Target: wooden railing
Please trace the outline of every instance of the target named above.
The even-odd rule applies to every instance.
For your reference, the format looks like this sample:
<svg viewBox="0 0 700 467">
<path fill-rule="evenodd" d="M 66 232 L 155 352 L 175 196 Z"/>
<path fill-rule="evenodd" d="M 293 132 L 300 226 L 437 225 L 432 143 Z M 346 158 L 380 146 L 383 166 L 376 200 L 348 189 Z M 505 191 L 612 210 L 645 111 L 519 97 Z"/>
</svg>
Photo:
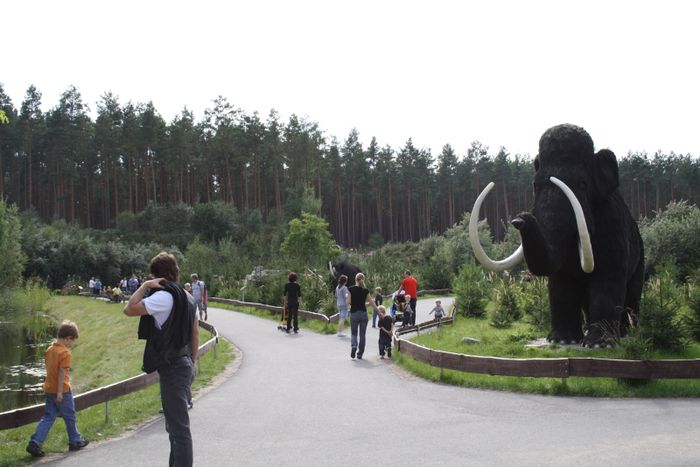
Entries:
<svg viewBox="0 0 700 467">
<path fill-rule="evenodd" d="M 219 298 L 215 297 L 209 297 L 208 302 L 222 303 L 240 307 L 245 307 L 261 309 L 271 311 L 281 315 L 285 312 L 283 307 L 264 304 L 260 303 L 239 301 L 239 300 Z M 331 318 L 330 318 L 324 314 L 300 309 L 298 313 L 300 317 L 321 321 L 327 323 L 331 322 Z"/>
<path fill-rule="evenodd" d="M 109 401 L 118 397 L 138 391 L 158 382 L 160 377 L 157 372 L 148 374 L 144 373 L 104 387 L 97 388 L 74 397 L 75 406 L 77 411 L 105 402 L 106 418 L 109 413 Z M 45 406 L 43 403 L 32 406 L 0 413 L 0 430 L 19 427 L 40 420 L 44 413 Z M 211 349 L 215 350 L 219 338 L 218 331 L 211 324 L 199 320 L 199 326 L 211 333 L 213 337 L 199 347 L 198 358 L 208 353 Z"/>
<path fill-rule="evenodd" d="M 402 338 L 402 335 L 427 329 L 440 325 L 451 324 L 455 318 L 449 317 L 439 321 L 428 321 L 415 326 L 397 329 L 394 334 L 394 344 L 401 353 L 421 362 L 440 368 L 482 374 L 508 376 L 566 378 L 573 376 L 584 377 L 601 377 L 631 379 L 679 379 L 700 378 L 700 359 L 676 360 L 629 360 L 575 357 L 553 358 L 513 359 L 488 356 L 479 356 L 434 350 Z"/>
</svg>

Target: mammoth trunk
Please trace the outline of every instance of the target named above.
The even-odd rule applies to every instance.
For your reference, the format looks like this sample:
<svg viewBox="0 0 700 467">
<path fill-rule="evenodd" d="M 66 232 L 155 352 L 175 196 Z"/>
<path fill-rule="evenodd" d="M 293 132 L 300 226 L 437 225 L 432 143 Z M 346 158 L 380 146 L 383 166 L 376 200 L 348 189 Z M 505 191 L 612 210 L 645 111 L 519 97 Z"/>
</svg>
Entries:
<svg viewBox="0 0 700 467">
<path fill-rule="evenodd" d="M 582 207 L 574 194 L 565 183 L 554 177 L 550 177 L 550 181 L 563 192 L 565 198 L 572 209 L 575 222 L 563 223 L 556 210 L 539 210 L 547 225 L 546 235 L 542 224 L 530 213 L 522 213 L 511 222 L 521 233 L 523 243 L 510 257 L 500 261 L 491 260 L 483 249 L 479 240 L 477 224 L 478 214 L 484 199 L 493 186 L 493 181 L 484 189 L 475 202 L 469 224 L 469 236 L 472 249 L 479 262 L 486 268 L 499 271 L 512 268 L 525 258 L 531 272 L 537 275 L 549 275 L 559 269 L 565 260 L 569 246 L 566 242 L 577 240 L 581 267 L 584 272 L 589 273 L 593 271 L 594 265 L 590 237 Z"/>
<path fill-rule="evenodd" d="M 547 276 L 558 270 L 562 261 L 564 256 L 559 248 L 552 248 L 553 243 L 546 239 L 541 230 L 536 218 L 531 213 L 522 213 L 512 220 L 512 224 L 520 231 L 522 242 L 523 253 L 530 272 L 539 276 Z"/>
</svg>

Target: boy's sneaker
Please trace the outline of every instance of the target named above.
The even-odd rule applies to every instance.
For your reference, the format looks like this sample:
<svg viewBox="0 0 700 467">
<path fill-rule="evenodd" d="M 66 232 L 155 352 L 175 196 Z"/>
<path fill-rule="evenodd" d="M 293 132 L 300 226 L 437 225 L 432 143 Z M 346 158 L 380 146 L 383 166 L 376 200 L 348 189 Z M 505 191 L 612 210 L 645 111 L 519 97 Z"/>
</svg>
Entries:
<svg viewBox="0 0 700 467">
<path fill-rule="evenodd" d="M 357 348 L 353 347 L 351 350 L 351 358 L 353 358 L 354 359 L 356 355 Z"/>
<path fill-rule="evenodd" d="M 44 457 L 45 455 L 44 451 L 41 448 L 36 442 L 32 441 L 30 441 L 26 447 L 26 451 L 34 457 Z"/>
<path fill-rule="evenodd" d="M 75 443 L 69 443 L 69 451 L 77 451 L 85 447 L 89 444 L 89 440 L 83 439 Z"/>
</svg>

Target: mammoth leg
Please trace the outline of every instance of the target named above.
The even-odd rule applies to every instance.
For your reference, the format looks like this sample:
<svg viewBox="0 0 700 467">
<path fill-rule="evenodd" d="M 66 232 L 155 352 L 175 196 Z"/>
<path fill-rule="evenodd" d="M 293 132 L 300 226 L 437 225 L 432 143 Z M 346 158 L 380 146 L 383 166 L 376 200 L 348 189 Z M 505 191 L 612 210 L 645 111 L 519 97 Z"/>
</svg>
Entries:
<svg viewBox="0 0 700 467">
<path fill-rule="evenodd" d="M 547 341 L 567 344 L 580 342 L 583 338 L 582 323 L 582 304 L 585 290 L 585 286 L 580 281 L 575 281 L 568 277 L 558 274 L 550 276 L 548 284 L 551 315 L 551 330 L 547 338 Z"/>
<path fill-rule="evenodd" d="M 635 270 L 627 285 L 625 300 L 625 309 L 621 317 L 620 328 L 621 336 L 626 336 L 629 326 L 635 326 L 638 324 L 640 309 L 640 302 L 644 278 L 644 263 L 639 261 Z"/>
<path fill-rule="evenodd" d="M 592 281 L 589 297 L 589 317 L 588 330 L 583 342 L 586 347 L 614 345 L 621 332 L 620 324 L 623 313 L 624 297 L 626 286 L 624 276 L 617 278 L 606 278 Z"/>
</svg>

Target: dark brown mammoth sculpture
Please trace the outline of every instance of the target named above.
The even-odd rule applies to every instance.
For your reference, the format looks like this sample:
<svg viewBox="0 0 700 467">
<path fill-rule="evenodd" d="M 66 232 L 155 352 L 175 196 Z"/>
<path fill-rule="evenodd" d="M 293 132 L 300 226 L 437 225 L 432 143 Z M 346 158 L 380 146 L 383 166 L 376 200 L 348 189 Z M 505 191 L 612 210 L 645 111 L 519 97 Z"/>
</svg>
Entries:
<svg viewBox="0 0 700 467">
<path fill-rule="evenodd" d="M 537 276 L 547 276 L 551 314 L 551 329 L 547 340 L 562 343 L 580 342 L 591 347 L 612 344 L 617 336 L 625 334 L 629 324 L 638 314 L 644 274 L 644 257 L 642 240 L 637 226 L 619 191 L 618 165 L 614 153 L 606 149 L 594 153 L 593 141 L 584 128 L 564 123 L 548 129 L 539 140 L 539 152 L 534 162 L 534 206 L 531 212 L 522 212 L 510 222 L 521 232 L 522 244 L 514 254 L 502 261 L 490 260 L 480 245 L 476 230 L 480 205 L 494 184 L 490 183 L 476 200 L 470 221 L 470 240 L 477 259 L 488 269 L 501 270 L 511 268 L 524 258 L 530 271 Z M 584 316 L 587 330 L 584 336 Z"/>
</svg>

